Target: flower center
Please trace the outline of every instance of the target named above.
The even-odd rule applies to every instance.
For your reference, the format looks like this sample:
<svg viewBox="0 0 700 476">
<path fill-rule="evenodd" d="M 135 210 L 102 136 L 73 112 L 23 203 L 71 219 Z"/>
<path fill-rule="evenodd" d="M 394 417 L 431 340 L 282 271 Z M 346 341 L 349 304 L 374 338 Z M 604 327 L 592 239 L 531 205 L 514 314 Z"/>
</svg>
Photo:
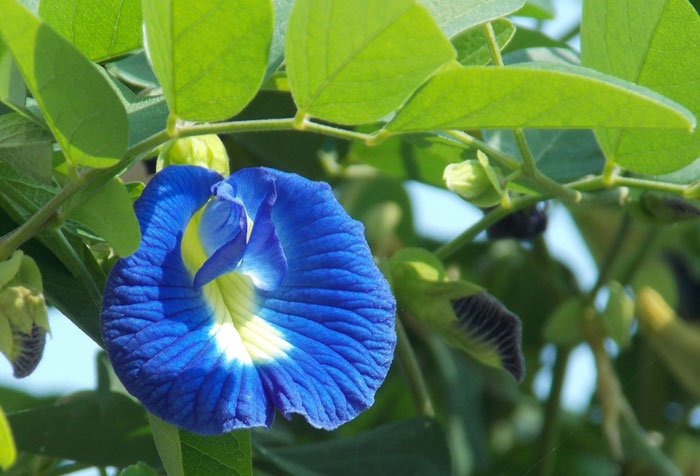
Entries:
<svg viewBox="0 0 700 476">
<path fill-rule="evenodd" d="M 284 356 L 285 352 L 290 346 L 282 337 L 280 333 L 257 315 L 256 290 L 251 276 L 235 271 L 229 271 L 219 275 L 202 285 L 201 290 L 203 297 L 209 306 L 213 317 L 212 328 L 210 333 L 228 360 L 236 360 L 246 362 L 271 360 Z M 199 232 L 200 222 L 206 206 L 192 217 L 183 235 L 181 246 L 182 259 L 193 280 L 213 253 L 207 253 Z M 253 222 L 245 215 L 248 227 L 245 242 L 249 240 Z M 235 269 L 237 263 L 230 263 L 231 269 Z"/>
</svg>

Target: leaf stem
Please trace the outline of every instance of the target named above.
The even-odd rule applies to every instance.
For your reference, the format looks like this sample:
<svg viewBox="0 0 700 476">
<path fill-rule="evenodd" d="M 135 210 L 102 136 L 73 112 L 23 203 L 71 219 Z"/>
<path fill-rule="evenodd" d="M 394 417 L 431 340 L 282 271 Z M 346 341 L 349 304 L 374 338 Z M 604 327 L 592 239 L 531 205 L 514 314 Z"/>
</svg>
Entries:
<svg viewBox="0 0 700 476">
<path fill-rule="evenodd" d="M 498 149 L 493 147 L 465 132 L 456 130 L 445 131 L 444 133 L 447 137 L 469 147 L 473 147 L 481 151 L 498 162 L 503 166 L 514 171 L 518 171 L 522 170 L 522 166 L 519 160 L 512 156 L 504 153 Z"/>
<path fill-rule="evenodd" d="M 397 344 L 396 350 L 398 358 L 406 379 L 417 410 L 421 415 L 432 418 L 436 415 L 428 391 L 427 386 L 414 351 L 400 318 L 397 315 L 396 320 Z"/>
<path fill-rule="evenodd" d="M 508 209 L 501 206 L 487 213 L 478 221 L 453 240 L 441 246 L 435 251 L 435 255 L 442 260 L 446 260 L 468 243 L 472 241 L 477 235 L 495 223 L 502 218 L 516 210 L 533 205 L 551 197 L 543 196 L 522 196 L 512 200 Z"/>
</svg>

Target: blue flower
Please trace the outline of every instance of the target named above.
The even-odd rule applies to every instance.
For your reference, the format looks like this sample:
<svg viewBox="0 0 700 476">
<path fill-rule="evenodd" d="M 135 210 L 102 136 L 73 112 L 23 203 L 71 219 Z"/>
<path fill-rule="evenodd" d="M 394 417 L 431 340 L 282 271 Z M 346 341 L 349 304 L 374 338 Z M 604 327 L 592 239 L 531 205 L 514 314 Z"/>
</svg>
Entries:
<svg viewBox="0 0 700 476">
<path fill-rule="evenodd" d="M 103 337 L 114 369 L 129 392 L 140 400 L 149 411 L 167 421 L 199 434 L 218 434 L 238 428 L 272 425 L 275 407 L 287 418 L 299 412 L 315 427 L 332 429 L 351 419 L 373 403 L 374 393 L 386 376 L 395 345 L 394 315 L 396 306 L 388 284 L 375 265 L 363 235 L 362 225 L 345 214 L 326 183 L 312 182 L 297 175 L 264 168 L 243 169 L 224 179 L 216 172 L 197 166 L 175 165 L 166 168 L 152 179 L 134 206 L 143 234 L 139 250 L 116 263 L 107 281 L 102 310 Z"/>
</svg>

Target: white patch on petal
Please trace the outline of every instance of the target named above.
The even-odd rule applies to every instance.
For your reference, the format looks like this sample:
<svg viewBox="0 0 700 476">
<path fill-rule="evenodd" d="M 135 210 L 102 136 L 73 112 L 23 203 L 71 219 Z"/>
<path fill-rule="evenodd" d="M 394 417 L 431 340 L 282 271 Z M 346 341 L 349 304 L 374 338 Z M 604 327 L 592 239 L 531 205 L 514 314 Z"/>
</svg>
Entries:
<svg viewBox="0 0 700 476">
<path fill-rule="evenodd" d="M 257 306 L 255 288 L 250 277 L 236 272 L 231 272 L 218 277 L 202 287 L 203 296 L 213 312 L 214 320 L 209 334 L 214 338 L 218 346 L 228 361 L 236 360 L 248 364 L 273 360 L 286 357 L 288 350 L 292 347 L 284 338 L 283 334 L 269 324 L 263 319 L 256 315 Z M 196 232 L 201 210 L 190 221 L 182 239 L 181 250 L 184 263 L 192 277 L 207 258 Z M 248 232 L 249 234 L 253 224 L 249 222 Z"/>
</svg>

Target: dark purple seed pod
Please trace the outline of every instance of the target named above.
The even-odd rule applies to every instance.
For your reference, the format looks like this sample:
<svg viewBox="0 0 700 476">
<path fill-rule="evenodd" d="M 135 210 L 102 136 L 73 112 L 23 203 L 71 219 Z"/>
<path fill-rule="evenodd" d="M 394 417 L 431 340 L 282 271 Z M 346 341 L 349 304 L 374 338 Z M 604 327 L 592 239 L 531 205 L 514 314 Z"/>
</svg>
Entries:
<svg viewBox="0 0 700 476">
<path fill-rule="evenodd" d="M 531 240 L 536 238 L 544 232 L 547 226 L 548 218 L 548 204 L 545 203 L 517 210 L 498 221 L 487 229 L 487 235 L 491 240 L 510 238 L 521 240 Z"/>
</svg>

